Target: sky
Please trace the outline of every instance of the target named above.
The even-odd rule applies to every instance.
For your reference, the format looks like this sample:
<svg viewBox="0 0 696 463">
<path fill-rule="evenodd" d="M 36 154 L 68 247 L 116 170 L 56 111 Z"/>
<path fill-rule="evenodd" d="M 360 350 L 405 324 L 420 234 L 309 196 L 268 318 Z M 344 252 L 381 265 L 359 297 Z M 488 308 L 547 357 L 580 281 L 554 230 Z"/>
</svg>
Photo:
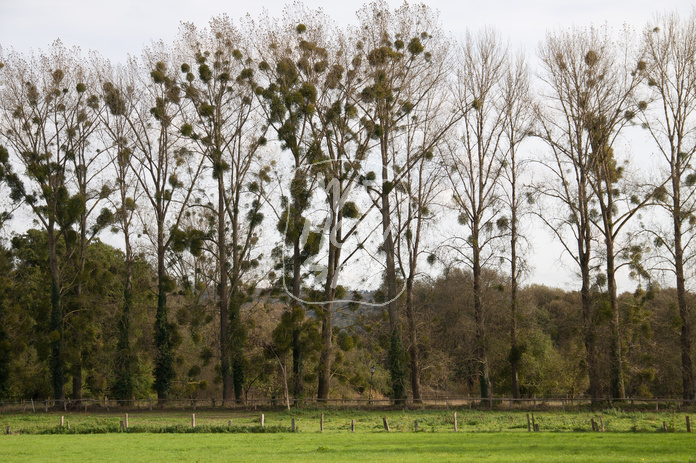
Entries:
<svg viewBox="0 0 696 463">
<path fill-rule="evenodd" d="M 58 38 L 68 47 L 79 46 L 84 54 L 93 49 L 114 62 L 125 62 L 129 55 L 136 56 L 154 40 L 172 41 L 176 37 L 180 23 L 185 20 L 204 28 L 211 17 L 224 13 L 235 20 L 248 14 L 255 19 L 265 10 L 273 17 L 281 17 L 284 6 L 293 4 L 287 1 L 258 0 L 254 2 L 231 0 L 123 0 L 104 2 L 89 0 L 0 0 L 0 47 L 26 53 L 47 47 Z M 537 48 L 547 32 L 573 26 L 608 25 L 616 30 L 626 25 L 640 32 L 657 13 L 674 12 L 686 17 L 692 11 L 693 3 L 688 0 L 663 0 L 659 2 L 644 0 L 622 1 L 602 0 L 568 2 L 563 0 L 501 1 L 463 1 L 431 0 L 424 3 L 439 11 L 443 29 L 458 38 L 487 26 L 494 26 L 508 39 L 511 48 L 523 48 L 533 63 Z M 574 289 L 578 281 L 570 264 L 560 258 L 560 249 L 548 249 L 549 234 L 535 229 L 532 238 L 533 251 L 540 257 L 532 260 L 533 271 L 527 282 Z M 308 9 L 320 7 L 341 26 L 355 23 L 355 12 L 365 3 L 361 1 L 328 2 L 309 0 L 303 2 Z M 395 7 L 404 2 L 389 0 L 388 4 Z M 626 290 L 631 283 L 624 278 L 623 286 Z"/>
<path fill-rule="evenodd" d="M 292 2 L 280 0 L 258 0 L 253 2 L 232 0 L 124 0 L 105 2 L 90 0 L 0 0 L 0 44 L 5 48 L 12 48 L 22 52 L 44 48 L 59 37 L 66 46 L 79 46 L 86 52 L 92 48 L 114 61 L 125 61 L 128 55 L 136 55 L 153 39 L 171 40 L 176 36 L 180 21 L 189 21 L 201 26 L 206 25 L 211 17 L 224 13 L 233 18 L 241 18 L 247 13 L 256 18 L 265 8 L 272 17 L 280 16 L 284 7 Z M 529 53 L 533 53 L 547 30 L 576 24 L 580 26 L 609 24 L 620 28 L 624 23 L 642 29 L 656 12 L 677 11 L 684 15 L 690 13 L 693 3 L 688 0 L 663 0 L 659 2 L 644 0 L 623 1 L 601 0 L 567 2 L 563 0 L 499 1 L 467 1 L 431 0 L 424 3 L 440 12 L 443 28 L 458 37 L 464 35 L 467 29 L 474 31 L 485 26 L 494 26 L 510 39 L 511 47 L 523 46 Z M 340 25 L 355 22 L 355 11 L 365 3 L 361 1 L 343 1 L 331 2 L 311 0 L 302 3 L 311 8 L 320 7 Z M 403 2 L 388 0 L 389 5 L 396 6 Z"/>
</svg>

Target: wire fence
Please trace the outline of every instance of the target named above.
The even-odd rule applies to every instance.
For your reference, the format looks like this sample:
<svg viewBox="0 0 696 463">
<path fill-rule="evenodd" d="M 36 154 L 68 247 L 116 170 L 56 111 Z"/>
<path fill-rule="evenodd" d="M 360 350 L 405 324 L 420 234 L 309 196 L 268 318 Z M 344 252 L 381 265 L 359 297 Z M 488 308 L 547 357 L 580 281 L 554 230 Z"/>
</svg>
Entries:
<svg viewBox="0 0 696 463">
<path fill-rule="evenodd" d="M 321 400 L 314 398 L 290 399 L 289 406 L 293 408 L 308 409 L 341 409 L 345 408 L 356 409 L 412 408 L 425 407 L 430 408 L 492 410 L 568 410 L 601 407 L 629 410 L 679 410 L 696 408 L 696 401 L 670 398 L 658 398 L 592 399 L 587 397 L 575 398 L 521 398 L 499 397 L 489 398 L 453 396 L 431 396 L 415 402 L 411 399 L 396 403 L 392 399 L 352 398 L 345 397 Z M 233 410 L 282 409 L 287 407 L 286 401 L 282 399 L 264 397 L 258 398 L 254 397 L 241 400 L 223 400 L 219 398 L 200 399 L 196 398 L 158 400 L 154 398 L 123 400 L 105 398 L 61 399 L 0 401 L 0 412 L 10 412 L 37 413 L 61 410 L 66 411 L 174 410 L 214 410 L 218 409 Z"/>
</svg>

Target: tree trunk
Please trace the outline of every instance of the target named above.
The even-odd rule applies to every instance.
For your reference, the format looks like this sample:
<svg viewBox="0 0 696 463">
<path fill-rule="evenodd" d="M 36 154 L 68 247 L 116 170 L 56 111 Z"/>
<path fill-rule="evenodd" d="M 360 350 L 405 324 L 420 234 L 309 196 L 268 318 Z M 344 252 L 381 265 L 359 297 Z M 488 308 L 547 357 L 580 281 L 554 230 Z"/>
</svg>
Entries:
<svg viewBox="0 0 696 463">
<path fill-rule="evenodd" d="M 474 312 L 476 327 L 476 357 L 478 364 L 477 373 L 479 380 L 481 399 L 487 399 L 491 397 L 491 387 L 486 345 L 486 333 L 481 290 L 481 278 L 480 251 L 478 247 L 478 234 L 475 230 L 472 234 L 474 243 L 473 250 L 473 260 Z M 477 230 L 476 223 L 473 228 Z"/>
<path fill-rule="evenodd" d="M 300 335 L 301 331 L 301 320 L 296 325 L 293 316 L 293 337 L 292 346 L 293 368 L 293 395 L 296 406 L 298 401 L 304 397 L 303 364 L 303 359 Z M 293 244 L 293 282 L 292 293 L 295 299 L 292 304 L 296 307 L 301 306 L 299 301 L 301 294 L 301 257 L 300 236 L 298 235 Z M 298 216 L 300 211 L 296 211 L 295 219 L 299 222 Z"/>
<path fill-rule="evenodd" d="M 415 310 L 413 300 L 413 278 L 412 276 L 407 280 L 406 297 L 406 308 L 408 327 L 410 366 L 410 374 L 413 403 L 422 403 L 420 384 L 420 374 L 419 351 L 417 339 L 415 316 Z"/>
<path fill-rule="evenodd" d="M 388 354 L 388 359 L 393 400 L 395 404 L 405 403 L 406 397 L 406 376 L 403 347 L 401 335 L 401 326 L 397 301 L 397 285 L 394 242 L 391 230 L 391 225 L 388 172 L 385 159 L 383 163 L 383 188 L 381 202 L 382 227 L 384 239 L 384 249 L 386 256 L 386 277 L 390 339 L 390 346 Z M 387 158 L 385 151 L 382 158 Z"/>
<path fill-rule="evenodd" d="M 217 258 L 219 269 L 218 294 L 218 302 L 220 317 L 220 364 L 223 388 L 222 393 L 223 403 L 234 398 L 234 388 L 230 362 L 229 341 L 228 324 L 229 320 L 228 273 L 228 268 L 226 247 L 225 224 L 226 211 L 225 206 L 225 190 L 223 180 L 223 172 L 217 172 L 218 193 L 217 226 Z"/>
<path fill-rule="evenodd" d="M 330 375 L 332 348 L 332 312 L 333 302 L 322 308 L 322 321 L 321 338 L 322 350 L 320 355 L 319 364 L 318 392 L 317 395 L 318 400 L 325 401 L 329 399 L 330 389 Z"/>
<path fill-rule="evenodd" d="M 51 307 L 50 332 L 51 344 L 50 367 L 54 398 L 61 401 L 65 398 L 64 385 L 64 363 L 62 357 L 63 329 L 63 317 L 61 300 L 60 276 L 57 259 L 56 238 L 52 220 L 48 228 L 47 232 L 49 252 L 49 264 L 51 276 Z"/>
<path fill-rule="evenodd" d="M 615 275 L 614 251 L 613 240 L 610 232 L 606 238 L 607 258 L 607 289 L 611 314 L 611 358 L 610 362 L 611 376 L 611 396 L 615 399 L 621 399 L 625 398 L 625 390 L 623 376 L 623 368 L 621 342 L 620 319 L 620 313 L 618 305 Z"/>
<path fill-rule="evenodd" d="M 171 343 L 166 301 L 167 283 L 168 278 L 165 269 L 164 257 L 165 252 L 163 232 L 164 228 L 164 224 L 160 222 L 158 225 L 158 259 L 157 270 L 158 282 L 157 305 L 155 325 L 155 343 L 157 351 L 155 361 L 155 389 L 157 393 L 159 403 L 163 405 L 167 401 L 172 382 L 175 375 L 173 364 L 173 354 L 171 348 Z"/>
<path fill-rule="evenodd" d="M 684 273 L 682 236 L 681 221 L 681 206 L 679 176 L 673 176 L 674 211 L 673 214 L 674 236 L 674 251 L 677 295 L 681 324 L 680 342 L 681 354 L 681 362 L 682 384 L 683 391 L 682 398 L 686 401 L 692 401 L 696 398 L 694 382 L 694 373 L 693 362 L 691 356 L 691 340 L 692 336 L 691 311 L 687 301 L 687 294 Z"/>
<path fill-rule="evenodd" d="M 517 332 L 518 303 L 517 294 L 518 286 L 517 277 L 516 244 L 516 215 L 513 210 L 512 219 L 512 226 L 511 230 L 512 234 L 511 243 L 511 298 L 510 303 L 511 317 L 510 340 L 511 344 L 510 353 L 511 383 L 511 389 L 512 397 L 516 399 L 520 399 L 519 372 L 519 365 L 521 358 L 520 346 L 518 345 Z"/>
</svg>

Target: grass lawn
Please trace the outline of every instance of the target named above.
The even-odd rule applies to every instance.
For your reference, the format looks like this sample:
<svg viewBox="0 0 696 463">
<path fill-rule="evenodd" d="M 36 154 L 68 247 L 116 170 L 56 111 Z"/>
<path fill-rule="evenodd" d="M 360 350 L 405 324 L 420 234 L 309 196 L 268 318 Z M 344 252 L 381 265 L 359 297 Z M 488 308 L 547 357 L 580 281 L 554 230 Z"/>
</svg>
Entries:
<svg viewBox="0 0 696 463">
<path fill-rule="evenodd" d="M 355 421 L 355 433 L 384 432 L 382 418 L 387 416 L 392 433 L 411 433 L 414 429 L 414 422 L 418 421 L 420 430 L 429 433 L 448 433 L 454 430 L 454 410 L 417 409 L 413 410 L 327 410 L 296 409 L 284 411 L 256 411 L 226 410 L 218 409 L 196 410 L 196 432 L 260 431 L 260 416 L 264 412 L 266 431 L 289 431 L 292 418 L 296 420 L 297 429 L 301 433 L 314 433 L 319 431 L 320 415 L 324 413 L 324 431 L 349 433 L 351 420 Z M 609 409 L 593 411 L 538 411 L 534 413 L 534 419 L 541 432 L 571 432 L 590 433 L 592 420 L 603 423 L 607 432 L 664 433 L 665 425 L 669 433 L 686 433 L 686 414 L 674 411 L 648 412 L 630 412 Z M 94 411 L 6 413 L 0 414 L 0 431 L 4 433 L 9 424 L 12 434 L 85 433 L 119 433 L 123 412 Z M 457 428 L 463 433 L 500 432 L 527 433 L 527 412 L 515 411 L 488 411 L 457 409 Z M 191 411 L 174 410 L 166 411 L 126 410 L 129 415 L 129 433 L 156 432 L 191 432 Z M 71 425 L 70 431 L 58 427 L 61 415 Z M 692 412 L 692 428 L 696 428 L 696 412 Z M 230 420 L 235 429 L 228 428 Z"/>
<path fill-rule="evenodd" d="M 444 432 L 393 433 L 379 432 L 349 433 L 333 431 L 324 433 L 270 434 L 132 434 L 118 433 L 95 435 L 15 435 L 0 437 L 0 460 L 14 463 L 48 461 L 56 463 L 91 461 L 124 463 L 131 462 L 278 462 L 286 461 L 327 462 L 361 461 L 366 462 L 446 462 L 453 461 L 498 462 L 656 462 L 696 462 L 696 436 L 684 433 L 637 434 L 633 433 L 508 433 L 464 433 Z"/>
</svg>

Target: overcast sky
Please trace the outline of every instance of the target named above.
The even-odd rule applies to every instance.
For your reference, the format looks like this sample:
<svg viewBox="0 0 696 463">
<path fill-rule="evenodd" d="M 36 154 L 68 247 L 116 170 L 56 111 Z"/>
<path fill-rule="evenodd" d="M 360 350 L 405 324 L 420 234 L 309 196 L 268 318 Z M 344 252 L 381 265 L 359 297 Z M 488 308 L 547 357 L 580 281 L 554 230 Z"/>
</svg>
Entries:
<svg viewBox="0 0 696 463">
<path fill-rule="evenodd" d="M 106 3 L 93 0 L 0 0 L 0 46 L 7 51 L 12 48 L 23 53 L 47 47 L 59 37 L 67 47 L 80 46 L 84 54 L 93 49 L 113 61 L 124 62 L 129 55 L 139 55 L 143 47 L 153 40 L 171 41 L 176 37 L 180 22 L 189 21 L 201 27 L 205 27 L 211 17 L 224 13 L 236 20 L 249 13 L 255 19 L 265 8 L 272 17 L 280 17 L 287 1 L 187 0 L 114 0 Z M 424 3 L 439 11 L 443 28 L 459 38 L 469 30 L 475 31 L 485 26 L 496 26 L 513 48 L 522 46 L 533 59 L 538 45 L 548 30 L 577 26 L 602 25 L 606 23 L 617 29 L 626 24 L 640 32 L 657 13 L 676 11 L 687 17 L 693 7 L 690 0 L 664 0 L 660 2 L 644 0 L 623 1 L 601 0 L 567 2 L 563 0 L 501 1 L 492 0 L 464 1 L 431 0 Z M 549 235 L 540 231 L 531 238 L 537 258 L 532 260 L 534 272 L 527 281 L 572 289 L 578 285 L 572 266 L 562 264 L 558 257 L 562 251 L 549 249 Z M 355 11 L 365 3 L 360 1 L 346 1 L 326 2 L 310 0 L 302 2 L 311 9 L 320 7 L 340 25 L 355 23 Z M 391 7 L 401 5 L 401 1 L 389 0 Z M 631 289 L 625 278 L 622 290 Z"/>
<path fill-rule="evenodd" d="M 90 0 L 0 0 L 0 46 L 24 52 L 46 47 L 59 37 L 66 46 L 79 45 L 84 51 L 95 50 L 115 61 L 124 61 L 129 54 L 138 55 L 141 49 L 153 39 L 171 40 L 175 37 L 180 21 L 190 21 L 204 27 L 212 16 L 226 13 L 232 18 L 239 18 L 248 14 L 256 18 L 264 8 L 273 16 L 280 16 L 287 1 L 187 0 L 117 0 L 106 2 Z M 691 11 L 693 2 L 688 0 L 640 0 L 626 1 L 598 0 L 569 2 L 564 0 L 499 1 L 462 1 L 432 0 L 424 3 L 440 11 L 444 28 L 457 36 L 463 35 L 467 29 L 475 30 L 488 25 L 493 25 L 509 38 L 512 46 L 523 45 L 531 55 L 548 29 L 572 25 L 600 25 L 606 22 L 619 28 L 625 23 L 641 29 L 657 11 L 678 11 L 685 15 Z M 341 1 L 327 2 L 311 0 L 302 3 L 311 8 L 321 7 L 340 24 L 355 23 L 355 11 L 365 2 L 357 1 Z M 390 0 L 389 5 L 396 6 L 403 2 Z"/>
</svg>

